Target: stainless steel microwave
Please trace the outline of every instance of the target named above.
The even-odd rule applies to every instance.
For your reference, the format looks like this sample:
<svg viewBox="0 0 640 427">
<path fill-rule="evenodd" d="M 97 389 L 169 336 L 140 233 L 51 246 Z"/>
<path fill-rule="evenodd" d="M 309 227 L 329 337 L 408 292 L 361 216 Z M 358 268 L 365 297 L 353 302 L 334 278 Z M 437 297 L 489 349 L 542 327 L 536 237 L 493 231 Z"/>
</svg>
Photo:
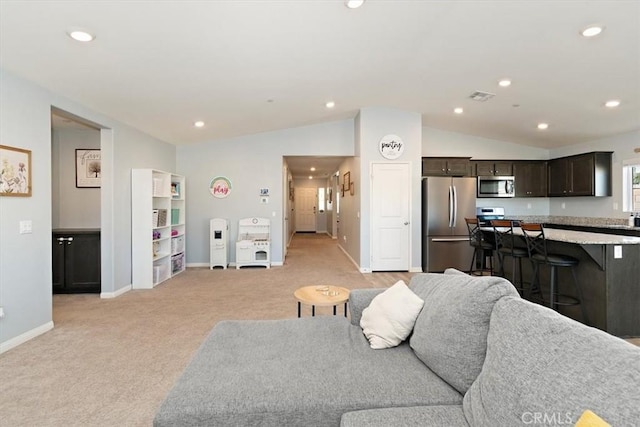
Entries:
<svg viewBox="0 0 640 427">
<path fill-rule="evenodd" d="M 515 180 L 513 176 L 477 176 L 477 198 L 506 198 L 515 196 Z"/>
</svg>

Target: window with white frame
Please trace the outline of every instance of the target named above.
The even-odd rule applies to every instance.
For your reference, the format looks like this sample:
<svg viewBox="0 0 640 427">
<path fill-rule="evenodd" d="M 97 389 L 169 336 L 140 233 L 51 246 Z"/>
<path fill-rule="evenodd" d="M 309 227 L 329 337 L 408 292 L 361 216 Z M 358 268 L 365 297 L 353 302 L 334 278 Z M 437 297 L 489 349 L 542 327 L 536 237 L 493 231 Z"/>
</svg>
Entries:
<svg viewBox="0 0 640 427">
<path fill-rule="evenodd" d="M 632 159 L 624 162 L 623 167 L 623 181 L 622 185 L 623 195 L 623 210 L 626 212 L 640 212 L 640 159 Z"/>
<path fill-rule="evenodd" d="M 318 201 L 318 207 L 319 212 L 324 212 L 325 210 L 325 188 L 323 187 L 318 187 L 318 193 L 317 191 Z"/>
</svg>

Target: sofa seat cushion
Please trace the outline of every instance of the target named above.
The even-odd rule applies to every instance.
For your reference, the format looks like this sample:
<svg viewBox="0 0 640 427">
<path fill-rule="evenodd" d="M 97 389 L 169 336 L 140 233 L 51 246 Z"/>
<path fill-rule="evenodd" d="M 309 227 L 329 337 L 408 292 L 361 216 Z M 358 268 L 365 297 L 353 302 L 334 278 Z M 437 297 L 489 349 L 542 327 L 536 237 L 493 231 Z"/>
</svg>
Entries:
<svg viewBox="0 0 640 427">
<path fill-rule="evenodd" d="M 252 321 L 223 321 L 215 326 L 164 401 L 154 420 L 154 426 L 201 425 L 231 426 L 248 425 L 274 426 L 293 425 L 322 426 L 338 426 L 342 413 L 355 410 L 385 407 L 439 404 L 461 404 L 462 395 L 432 372 L 417 358 L 407 344 L 382 351 L 372 350 L 361 329 L 340 316 L 320 316 L 311 318 Z"/>
<path fill-rule="evenodd" d="M 461 405 L 446 405 L 442 406 L 428 406 L 406 407 L 389 408 L 364 410 L 345 413 L 342 417 L 340 427 L 424 427 L 428 426 L 467 427 L 469 426 L 464 416 Z"/>
<path fill-rule="evenodd" d="M 640 348 L 597 329 L 585 326 L 545 307 L 521 299 L 505 298 L 497 302 L 491 317 L 485 364 L 480 374 L 465 396 L 463 408 L 470 425 L 517 425 L 534 423 L 573 425 L 585 410 L 591 410 L 612 426 L 636 426 L 640 417 Z"/>
<path fill-rule="evenodd" d="M 409 286 L 417 295 L 426 302 L 416 321 L 410 343 L 417 356 L 433 371 L 463 394 L 466 392 L 481 371 L 486 351 L 486 340 L 488 332 L 490 315 L 497 300 L 505 296 L 517 296 L 518 292 L 511 283 L 502 278 L 489 276 L 483 277 L 475 277 L 453 271 L 447 274 L 424 273 L 413 276 Z"/>
</svg>

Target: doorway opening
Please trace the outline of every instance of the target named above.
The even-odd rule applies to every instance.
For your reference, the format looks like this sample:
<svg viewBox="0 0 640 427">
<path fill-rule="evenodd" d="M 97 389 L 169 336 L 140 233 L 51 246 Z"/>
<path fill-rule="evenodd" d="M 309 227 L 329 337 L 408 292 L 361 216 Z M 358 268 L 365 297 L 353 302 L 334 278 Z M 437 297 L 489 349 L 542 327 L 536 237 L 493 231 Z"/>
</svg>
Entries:
<svg viewBox="0 0 640 427">
<path fill-rule="evenodd" d="M 107 267 L 103 261 L 101 246 L 102 222 L 102 202 L 101 179 L 103 174 L 102 149 L 102 130 L 99 125 L 52 106 L 51 111 L 51 178 L 52 276 L 52 292 L 61 294 L 80 293 L 100 294 L 102 290 L 102 271 Z"/>
<path fill-rule="evenodd" d="M 283 156 L 283 189 L 285 196 L 283 200 L 283 229 L 285 234 L 283 241 L 288 243 L 283 247 L 283 260 L 286 256 L 286 249 L 295 233 L 325 233 L 334 239 L 337 239 L 337 230 L 338 218 L 337 211 L 338 191 L 336 178 L 339 167 L 347 157 L 341 156 Z"/>
</svg>

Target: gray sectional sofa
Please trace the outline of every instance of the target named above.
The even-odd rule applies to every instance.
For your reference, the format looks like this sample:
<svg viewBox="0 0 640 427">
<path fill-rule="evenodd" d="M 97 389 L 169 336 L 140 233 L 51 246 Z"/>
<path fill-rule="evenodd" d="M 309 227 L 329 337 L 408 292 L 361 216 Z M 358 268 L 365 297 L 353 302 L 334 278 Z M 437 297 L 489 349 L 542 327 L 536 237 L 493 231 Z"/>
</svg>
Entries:
<svg viewBox="0 0 640 427">
<path fill-rule="evenodd" d="M 548 309 L 521 299 L 509 281 L 495 277 L 473 277 L 453 271 L 448 274 L 417 274 L 408 287 L 425 301 L 411 336 L 397 347 L 380 350 L 372 350 L 359 325 L 363 309 L 384 289 L 353 290 L 350 297 L 350 319 L 334 316 L 266 321 L 223 321 L 215 326 L 160 407 L 154 420 L 154 426 L 461 426 L 572 425 L 585 410 L 591 410 L 613 426 L 635 425 L 640 419 L 640 348 L 599 330 L 587 327 Z"/>
</svg>

